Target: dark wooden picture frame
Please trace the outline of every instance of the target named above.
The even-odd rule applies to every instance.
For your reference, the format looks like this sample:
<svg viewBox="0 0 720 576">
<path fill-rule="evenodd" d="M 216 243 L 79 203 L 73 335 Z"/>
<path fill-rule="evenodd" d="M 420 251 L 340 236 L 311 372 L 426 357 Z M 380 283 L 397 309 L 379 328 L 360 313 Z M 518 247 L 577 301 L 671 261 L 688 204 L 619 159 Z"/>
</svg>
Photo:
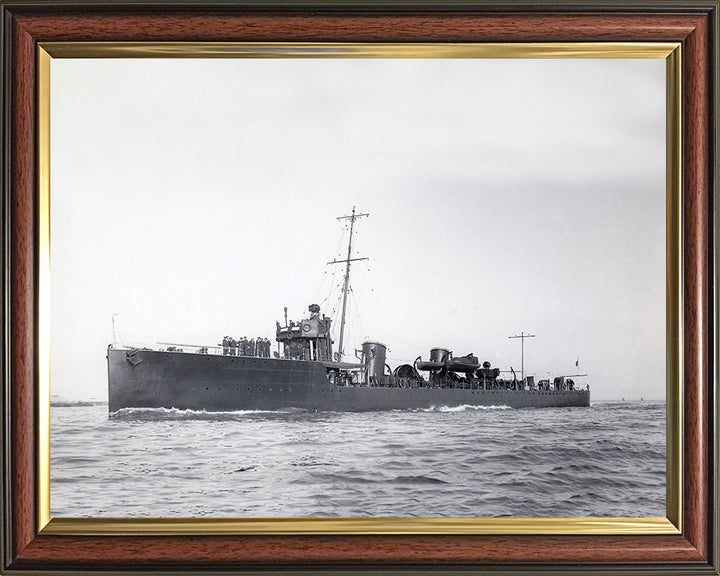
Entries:
<svg viewBox="0 0 720 576">
<path fill-rule="evenodd" d="M 402 2 L 149 2 L 82 0 L 2 1 L 2 276 L 3 477 L 2 570 L 11 574 L 66 571 L 261 572 L 322 572 L 651 573 L 719 574 L 718 505 L 717 285 L 716 268 L 718 9 L 718 1 L 666 1 L 622 3 L 541 1 L 532 3 Z M 38 526 L 38 323 L 38 120 L 37 115 L 38 51 L 40 43 L 81 41 L 204 42 L 680 42 L 682 49 L 682 323 L 681 336 L 683 362 L 682 527 L 681 534 L 603 535 L 403 534 L 201 535 L 197 534 L 85 536 L 43 533 Z"/>
</svg>

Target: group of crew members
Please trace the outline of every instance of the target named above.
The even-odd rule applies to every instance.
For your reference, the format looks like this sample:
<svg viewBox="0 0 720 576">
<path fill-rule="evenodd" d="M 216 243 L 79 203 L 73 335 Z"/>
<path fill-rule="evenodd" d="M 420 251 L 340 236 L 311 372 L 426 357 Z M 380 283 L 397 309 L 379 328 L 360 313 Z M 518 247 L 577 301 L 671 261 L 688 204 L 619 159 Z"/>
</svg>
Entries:
<svg viewBox="0 0 720 576">
<path fill-rule="evenodd" d="M 250 339 L 243 337 L 237 340 L 226 335 L 222 341 L 223 355 L 260 357 L 267 358 L 271 358 L 271 340 L 261 337 Z"/>
</svg>

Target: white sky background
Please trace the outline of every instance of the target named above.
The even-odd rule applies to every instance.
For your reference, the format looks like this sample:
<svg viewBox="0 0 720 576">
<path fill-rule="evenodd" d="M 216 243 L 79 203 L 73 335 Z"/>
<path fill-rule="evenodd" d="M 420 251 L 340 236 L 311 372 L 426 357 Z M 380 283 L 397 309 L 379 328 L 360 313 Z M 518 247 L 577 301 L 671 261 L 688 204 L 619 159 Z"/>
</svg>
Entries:
<svg viewBox="0 0 720 576">
<path fill-rule="evenodd" d="M 331 59 L 147 60 L 52 60 L 51 202 L 52 392 L 71 399 L 107 398 L 106 346 L 112 341 L 112 316 L 125 343 L 183 342 L 217 344 L 224 335 L 273 338 L 286 305 L 290 319 L 299 320 L 314 301 L 330 314 L 338 298 L 327 293 L 342 281 L 342 269 L 325 263 L 344 254 L 338 218 L 354 207 L 371 215 L 360 222 L 354 255 L 371 258 L 354 266 L 349 352 L 367 338 L 387 343 L 392 367 L 441 346 L 520 372 L 520 342 L 507 337 L 525 331 L 537 335 L 525 345 L 525 372 L 541 377 L 573 373 L 579 355 L 581 373 L 589 372 L 594 399 L 665 398 L 665 64 L 663 60 L 350 60 Z"/>
</svg>

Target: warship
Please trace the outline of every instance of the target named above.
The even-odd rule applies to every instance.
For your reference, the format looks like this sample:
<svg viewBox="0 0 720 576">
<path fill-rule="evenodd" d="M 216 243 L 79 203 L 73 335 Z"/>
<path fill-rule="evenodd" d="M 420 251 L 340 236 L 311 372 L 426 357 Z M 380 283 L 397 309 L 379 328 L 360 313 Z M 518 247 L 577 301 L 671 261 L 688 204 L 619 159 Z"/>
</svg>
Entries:
<svg viewBox="0 0 720 576">
<path fill-rule="evenodd" d="M 457 356 L 447 347 L 431 347 L 427 361 L 420 356 L 412 363 L 403 363 L 392 369 L 387 362 L 387 345 L 376 341 L 364 341 L 352 361 L 346 361 L 344 351 L 347 301 L 352 263 L 367 258 L 351 258 L 355 221 L 369 215 L 358 213 L 353 206 L 352 214 L 337 219 L 350 222 L 347 258 L 327 263 L 345 265 L 342 289 L 342 305 L 337 351 L 333 349 L 332 319 L 323 313 L 319 305 L 311 304 L 304 319 L 288 322 L 286 308 L 284 323 L 276 322 L 277 351 L 271 352 L 270 340 L 224 337 L 218 346 L 158 343 L 165 348 L 132 347 L 114 342 L 107 347 L 109 407 L 111 413 L 128 408 L 158 408 L 207 411 L 271 411 L 293 409 L 312 411 L 365 411 L 425 409 L 470 406 L 506 406 L 512 408 L 590 406 L 590 385 L 579 386 L 573 378 L 587 375 L 569 375 L 537 380 L 524 372 L 524 338 L 535 336 L 522 333 L 523 363 L 520 379 L 511 367 L 510 376 L 501 376 L 501 371 L 486 361 L 481 363 L 473 353 Z"/>
</svg>

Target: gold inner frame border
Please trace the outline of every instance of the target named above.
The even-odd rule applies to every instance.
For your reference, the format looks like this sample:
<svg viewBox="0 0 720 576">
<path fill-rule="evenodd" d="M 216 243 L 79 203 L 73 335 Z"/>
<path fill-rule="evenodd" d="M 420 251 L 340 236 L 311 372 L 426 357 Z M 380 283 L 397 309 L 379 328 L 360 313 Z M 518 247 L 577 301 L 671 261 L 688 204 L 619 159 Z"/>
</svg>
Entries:
<svg viewBox="0 0 720 576">
<path fill-rule="evenodd" d="M 204 535 L 389 534 L 418 535 L 466 534 L 600 535 L 679 534 L 682 529 L 682 409 L 683 405 L 682 366 L 682 222 L 681 199 L 682 168 L 681 43 L 596 42 L 582 43 L 456 43 L 452 44 L 320 43 L 198 43 L 170 42 L 148 43 L 122 42 L 47 42 L 38 44 L 37 66 L 38 146 L 36 162 L 38 179 L 38 357 L 37 526 L 42 535 Z M 51 272 L 50 219 L 50 74 L 52 58 L 536 58 L 566 58 L 579 59 L 602 58 L 650 58 L 666 60 L 666 488 L 666 518 L 585 517 L 553 518 L 131 518 L 52 518 L 50 512 L 50 291 Z"/>
</svg>

